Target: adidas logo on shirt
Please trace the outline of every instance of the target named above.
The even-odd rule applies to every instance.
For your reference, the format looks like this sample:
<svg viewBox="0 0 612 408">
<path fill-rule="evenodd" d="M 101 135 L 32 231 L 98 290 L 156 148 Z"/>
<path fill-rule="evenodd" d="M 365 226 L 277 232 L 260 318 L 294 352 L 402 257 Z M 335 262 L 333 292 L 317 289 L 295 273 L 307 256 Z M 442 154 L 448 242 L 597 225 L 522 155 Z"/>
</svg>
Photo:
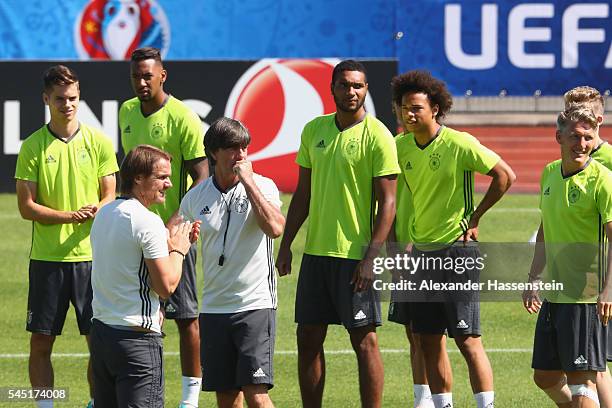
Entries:
<svg viewBox="0 0 612 408">
<path fill-rule="evenodd" d="M 131 128 L 129 124 L 124 130 L 124 133 L 131 133 Z"/>
<path fill-rule="evenodd" d="M 165 308 L 165 311 L 171 313 L 176 312 L 176 310 L 173 306 L 172 304 L 167 304 Z"/>
<path fill-rule="evenodd" d="M 574 362 L 575 365 L 583 365 L 589 363 L 583 355 L 580 355 Z"/>
<path fill-rule="evenodd" d="M 356 320 L 362 320 L 366 318 L 367 317 L 365 313 L 361 310 L 354 316 L 355 321 Z"/>
<path fill-rule="evenodd" d="M 253 373 L 253 377 L 257 377 L 258 378 L 262 377 L 266 377 L 266 375 L 263 371 L 262 368 L 258 368 L 258 370 Z"/>
<path fill-rule="evenodd" d="M 206 215 L 211 214 L 211 212 L 208 206 L 206 206 L 201 210 L 200 215 Z"/>
<path fill-rule="evenodd" d="M 546 187 L 546 189 L 544 191 L 543 195 L 550 195 L 550 187 Z"/>
<path fill-rule="evenodd" d="M 325 143 L 323 139 L 315 146 L 318 148 L 325 148 Z"/>
<path fill-rule="evenodd" d="M 412 170 L 412 167 L 410 161 L 408 161 L 405 167 L 406 170 Z"/>
<path fill-rule="evenodd" d="M 460 320 L 457 324 L 456 328 L 461 329 L 466 329 L 470 326 L 463 320 Z"/>
<path fill-rule="evenodd" d="M 51 155 L 49 155 L 46 159 L 45 161 L 47 164 L 52 163 L 56 163 L 56 159 Z"/>
</svg>

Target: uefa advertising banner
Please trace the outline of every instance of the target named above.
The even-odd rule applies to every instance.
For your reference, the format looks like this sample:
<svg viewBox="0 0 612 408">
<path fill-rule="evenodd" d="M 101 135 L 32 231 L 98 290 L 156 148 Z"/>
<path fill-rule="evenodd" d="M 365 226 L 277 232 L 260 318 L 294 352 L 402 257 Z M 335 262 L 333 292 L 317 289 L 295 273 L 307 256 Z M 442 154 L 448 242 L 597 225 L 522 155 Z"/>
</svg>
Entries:
<svg viewBox="0 0 612 408">
<path fill-rule="evenodd" d="M 464 95 L 469 89 L 475 96 L 496 95 L 503 91 L 510 96 L 532 95 L 539 90 L 542 95 L 559 95 L 574 85 L 591 84 L 603 90 L 612 89 L 612 13 L 612 1 L 540 0 L 334 0 L 283 1 L 265 0 L 1 0 L 0 5 L 0 59 L 125 59 L 135 47 L 154 46 L 161 49 L 166 58 L 175 60 L 345 57 L 376 58 L 398 58 L 400 71 L 418 68 L 427 69 L 447 82 L 454 95 Z"/>
<path fill-rule="evenodd" d="M 532 95 L 539 90 L 542 95 L 558 95 L 575 86 L 589 84 L 604 90 L 612 89 L 612 29 L 611 2 L 558 0 L 550 1 L 477 1 L 430 0 L 426 1 L 402 1 L 396 19 L 401 45 L 396 49 L 401 71 L 418 68 L 429 69 L 435 76 L 445 79 L 454 95 L 463 95 L 469 90 L 474 95 L 495 95 L 504 91 L 509 96 Z"/>
<path fill-rule="evenodd" d="M 253 139 L 249 148 L 249 158 L 253 161 L 255 171 L 273 179 L 282 191 L 293 192 L 297 181 L 298 167 L 294 162 L 299 145 L 301 131 L 306 122 L 319 115 L 336 111 L 329 85 L 333 67 L 339 60 L 329 59 L 265 59 L 256 61 L 165 61 L 165 67 L 169 73 L 164 89 L 186 103 L 199 115 L 204 130 L 219 116 L 228 116 L 241 120 L 250 130 Z M 5 80 L 0 95 L 0 129 L 2 152 L 0 160 L 0 192 L 14 192 L 14 174 L 17 155 L 23 139 L 48 121 L 48 111 L 42 101 L 42 74 L 45 69 L 58 62 L 0 62 L 0 72 Z M 118 112 L 121 102 L 133 97 L 129 79 L 129 63 L 125 61 L 99 61 L 95 62 L 63 62 L 78 73 L 81 85 L 81 99 L 78 114 L 81 121 L 103 130 L 113 142 L 120 155 Z M 397 70 L 397 62 L 390 60 L 364 61 L 368 74 L 370 91 L 365 103 L 367 110 L 383 121 L 393 131 L 395 123 L 391 110 L 390 80 Z"/>
</svg>

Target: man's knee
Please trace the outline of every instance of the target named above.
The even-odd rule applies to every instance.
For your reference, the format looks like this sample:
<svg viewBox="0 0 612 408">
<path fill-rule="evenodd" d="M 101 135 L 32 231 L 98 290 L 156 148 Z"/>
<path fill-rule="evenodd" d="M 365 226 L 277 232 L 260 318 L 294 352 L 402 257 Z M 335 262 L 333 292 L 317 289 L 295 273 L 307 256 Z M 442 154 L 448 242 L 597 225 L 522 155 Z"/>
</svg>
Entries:
<svg viewBox="0 0 612 408">
<path fill-rule="evenodd" d="M 551 400 L 557 404 L 567 404 L 571 403 L 572 398 L 570 389 L 567 385 L 567 380 L 564 374 L 559 371 L 554 371 L 534 370 L 534 383 L 547 394 Z"/>
<path fill-rule="evenodd" d="M 219 408 L 238 408 L 238 407 L 242 408 L 243 404 L 243 395 L 240 390 L 229 390 L 227 391 L 217 391 L 216 394 L 217 404 Z"/>
<path fill-rule="evenodd" d="M 445 337 L 443 334 L 436 335 L 424 334 L 418 335 L 420 347 L 424 354 L 428 356 L 432 356 L 437 355 L 441 353 L 445 353 L 445 344 L 446 346 Z"/>
<path fill-rule="evenodd" d="M 546 370 L 541 370 L 535 369 L 533 374 L 533 378 L 534 382 L 540 389 L 544 390 L 549 389 L 556 386 L 560 384 L 565 384 L 567 381 L 562 371 L 558 371 L 556 370 L 552 371 Z"/>
<path fill-rule="evenodd" d="M 30 346 L 30 351 L 31 355 L 46 356 L 50 356 L 53 348 L 53 346 L 56 336 L 40 334 L 41 333 L 32 333 L 31 337 Z"/>
<path fill-rule="evenodd" d="M 466 360 L 467 361 L 474 361 L 484 354 L 484 349 L 481 338 L 478 336 L 459 336 L 455 338 L 457 346 Z"/>
<path fill-rule="evenodd" d="M 326 336 L 327 326 L 321 325 L 305 325 L 299 324 L 296 330 L 296 334 L 298 349 L 300 351 L 307 351 L 318 352 L 322 347 Z"/>
<path fill-rule="evenodd" d="M 351 338 L 351 343 L 355 352 L 360 355 L 375 352 L 378 350 L 378 342 L 377 338 L 376 329 L 374 326 L 365 326 L 367 327 L 358 328 L 349 330 L 350 340 Z"/>
<path fill-rule="evenodd" d="M 184 333 L 188 333 L 192 335 L 199 335 L 199 322 L 197 318 L 191 318 L 189 319 L 175 319 L 179 332 Z"/>
<path fill-rule="evenodd" d="M 242 387 L 243 393 L 249 407 L 252 408 L 270 408 L 273 406 L 268 393 L 268 386 L 264 384 L 258 384 L 256 385 L 250 385 Z"/>
</svg>

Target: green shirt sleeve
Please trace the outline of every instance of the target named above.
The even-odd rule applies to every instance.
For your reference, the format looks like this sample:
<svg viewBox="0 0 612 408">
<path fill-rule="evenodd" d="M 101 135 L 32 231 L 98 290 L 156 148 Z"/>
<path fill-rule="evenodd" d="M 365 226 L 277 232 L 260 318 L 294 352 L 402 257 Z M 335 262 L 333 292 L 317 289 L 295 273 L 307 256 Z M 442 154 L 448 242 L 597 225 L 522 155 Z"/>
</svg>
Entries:
<svg viewBox="0 0 612 408">
<path fill-rule="evenodd" d="M 599 214 L 601 215 L 602 223 L 605 224 L 612 221 L 612 173 L 606 169 L 602 169 L 597 191 L 597 206 Z"/>
<path fill-rule="evenodd" d="M 389 131 L 382 124 L 371 130 L 376 133 L 373 134 L 373 159 L 372 163 L 373 167 L 373 177 L 376 177 L 400 173 L 396 144 L 395 140 Z"/>
<path fill-rule="evenodd" d="M 205 157 L 202 126 L 201 121 L 195 112 L 189 109 L 183 117 L 183 120 L 181 124 L 181 137 L 182 135 L 181 144 L 181 153 L 185 161 L 186 160 L 190 160 L 202 157 Z"/>
<path fill-rule="evenodd" d="M 463 142 L 463 151 L 464 155 L 463 160 L 464 168 L 470 170 L 475 171 L 481 174 L 486 174 L 499 162 L 500 158 L 497 154 L 484 146 L 474 137 L 466 134 L 467 136 Z"/>
<path fill-rule="evenodd" d="M 110 139 L 102 133 L 98 133 L 99 147 L 99 155 L 98 178 L 99 178 L 116 173 L 119 169 L 115 153 L 114 148 Z"/>
<path fill-rule="evenodd" d="M 304 128 L 302 132 L 300 146 L 297 155 L 296 159 L 296 163 L 302 167 L 308 168 L 312 168 L 312 166 L 310 158 L 310 154 L 308 149 L 310 138 L 309 133 L 310 124 L 307 124 Z"/>
<path fill-rule="evenodd" d="M 38 175 L 39 163 L 38 156 L 33 151 L 27 138 L 22 145 L 17 160 L 15 178 L 34 182 L 38 182 Z"/>
</svg>

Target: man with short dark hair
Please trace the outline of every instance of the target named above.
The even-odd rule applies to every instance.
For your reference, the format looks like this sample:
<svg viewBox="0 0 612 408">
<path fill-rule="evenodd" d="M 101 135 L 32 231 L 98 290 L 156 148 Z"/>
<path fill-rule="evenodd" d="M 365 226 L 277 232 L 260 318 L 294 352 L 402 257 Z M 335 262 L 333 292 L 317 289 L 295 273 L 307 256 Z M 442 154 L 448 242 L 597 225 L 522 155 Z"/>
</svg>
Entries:
<svg viewBox="0 0 612 408">
<path fill-rule="evenodd" d="M 295 319 L 297 323 L 298 369 L 303 407 L 321 407 L 325 375 L 324 342 L 329 324 L 342 324 L 347 330 L 358 361 L 361 404 L 365 407 L 381 407 L 384 372 L 375 328 L 382 324 L 380 302 L 372 287 L 373 275 L 372 263 L 387 238 L 395 213 L 395 199 L 396 179 L 399 170 L 393 137 L 381 122 L 367 113 L 364 106 L 368 85 L 365 67 L 357 61 L 345 60 L 335 66 L 330 87 L 337 109 L 335 113 L 315 118 L 304 127 L 296 161 L 300 167 L 298 185 L 291 202 L 287 218 L 287 224 L 276 263 L 281 277 L 291 272 L 291 244 L 304 221 L 309 216 L 307 239 L 297 286 Z"/>
<path fill-rule="evenodd" d="M 130 65 L 131 84 L 136 97 L 122 103 L 119 114 L 122 146 L 126 153 L 139 144 L 150 144 L 172 154 L 172 187 L 166 191 L 167 196 L 164 203 L 152 205 L 151 210 L 160 216 L 166 224 L 177 221 L 179 204 L 186 191 L 204 180 L 208 177 L 208 166 L 205 157 L 201 122 L 198 116 L 183 103 L 164 91 L 164 83 L 167 77 L 167 73 L 163 66 L 160 51 L 154 48 L 147 47 L 135 50 L 132 54 Z M 196 250 L 194 246 L 189 252 L 185 260 L 182 278 L 178 288 L 167 302 L 165 308 L 166 317 L 175 320 L 178 327 L 180 338 L 180 355 L 182 374 L 182 393 L 181 406 L 197 407 L 202 374 L 199 362 L 199 344 L 198 311 L 196 281 Z"/>
<path fill-rule="evenodd" d="M 92 296 L 90 279 L 92 254 L 89 238 L 91 223 L 99 208 L 115 198 L 115 173 L 118 169 L 115 153 L 111 141 L 98 130 L 80 123 L 76 117 L 80 96 L 79 81 L 75 72 L 63 65 L 56 65 L 45 71 L 43 99 L 49 108 L 51 121 L 29 136 L 23 143 L 18 157 L 15 175 L 18 205 L 21 216 L 33 222 L 32 245 L 30 256 L 27 330 L 31 332 L 29 368 L 30 381 L 33 388 L 53 388 L 54 374 L 50 358 L 56 336 L 61 334 L 70 301 L 74 305 L 80 332 L 89 341 L 92 312 L 91 306 Z M 38 407 L 53 407 L 53 400 L 37 400 Z M 92 397 L 91 365 L 88 366 L 88 378 Z"/>
<path fill-rule="evenodd" d="M 277 300 L 275 271 L 273 264 L 273 239 L 279 237 L 286 221 L 280 210 L 281 203 L 278 190 L 272 180 L 253 173 L 252 164 L 247 159 L 247 150 L 251 136 L 239 121 L 223 117 L 212 123 L 205 136 L 206 154 L 215 167 L 214 175 L 187 193 L 181 204 L 180 211 L 188 220 L 201 221 L 204 284 L 200 316 L 201 362 L 204 374 L 203 390 L 216 392 L 218 407 L 223 408 L 242 407 L 241 390 L 250 408 L 272 408 L 273 404 L 268 395 L 268 389 L 273 386 L 273 357 Z"/>
</svg>

